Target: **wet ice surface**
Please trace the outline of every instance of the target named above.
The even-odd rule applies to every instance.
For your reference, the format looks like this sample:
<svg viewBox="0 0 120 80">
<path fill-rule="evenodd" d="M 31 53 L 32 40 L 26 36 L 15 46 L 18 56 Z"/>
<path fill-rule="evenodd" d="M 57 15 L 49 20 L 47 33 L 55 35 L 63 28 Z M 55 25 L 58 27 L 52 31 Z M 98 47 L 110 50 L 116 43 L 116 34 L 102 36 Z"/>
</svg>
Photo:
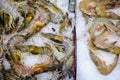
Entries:
<svg viewBox="0 0 120 80">
<path fill-rule="evenodd" d="M 50 62 L 51 61 L 49 56 L 44 54 L 42 55 L 33 55 L 29 53 L 25 52 L 27 53 L 23 53 L 22 56 L 22 64 L 24 64 L 24 66 L 32 68 L 35 64 L 41 64 L 42 63 L 49 64 Z"/>
<path fill-rule="evenodd" d="M 79 11 L 78 6 L 79 2 L 83 0 L 77 0 L 76 13 L 76 25 L 77 41 L 77 80 L 120 80 L 120 75 L 119 77 L 120 71 L 120 60 L 117 65 L 112 72 L 113 73 L 109 73 L 111 74 L 105 76 L 100 74 L 96 68 L 96 67 L 90 58 L 89 53 L 89 52 L 87 44 L 87 40 L 89 39 L 89 36 L 87 32 L 88 26 L 85 25 L 85 21 L 83 17 L 81 12 Z M 113 62 L 115 55 L 102 52 L 98 52 L 100 58 L 106 61 L 106 64 L 109 64 Z M 118 12 L 115 13 L 120 13 L 120 10 L 113 10 Z"/>
</svg>

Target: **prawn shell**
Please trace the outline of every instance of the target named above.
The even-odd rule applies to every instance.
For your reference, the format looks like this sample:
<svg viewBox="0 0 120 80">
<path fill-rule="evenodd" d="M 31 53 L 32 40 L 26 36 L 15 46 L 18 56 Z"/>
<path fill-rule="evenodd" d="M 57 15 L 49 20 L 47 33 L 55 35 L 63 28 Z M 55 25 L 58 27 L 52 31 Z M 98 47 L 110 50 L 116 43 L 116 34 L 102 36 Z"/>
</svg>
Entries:
<svg viewBox="0 0 120 80">
<path fill-rule="evenodd" d="M 109 64 L 111 65 L 106 65 L 104 61 L 98 57 L 96 53 L 93 53 L 91 50 L 90 53 L 90 57 L 93 62 L 97 68 L 98 71 L 103 75 L 107 75 L 111 73 L 114 69 L 116 66 L 118 62 L 119 56 L 117 55 L 114 59 L 113 63 Z"/>
<path fill-rule="evenodd" d="M 32 69 L 34 72 L 35 73 L 39 74 L 45 72 L 44 70 L 46 70 L 46 69 L 48 65 L 49 64 L 37 64 L 33 66 Z"/>
<path fill-rule="evenodd" d="M 93 0 L 84 0 L 79 3 L 79 8 L 81 12 L 90 16 L 98 17 L 102 17 L 110 19 L 114 19 L 115 20 L 120 19 L 120 16 L 111 11 L 107 11 L 110 9 L 111 9 L 111 7 L 107 7 L 107 4 L 110 2 L 106 0 L 99 1 Z"/>
<path fill-rule="evenodd" d="M 45 47 L 40 47 L 32 45 L 27 45 L 29 46 L 19 46 L 16 48 L 24 52 L 29 52 L 34 55 L 43 54 L 47 54 L 52 53 L 52 49 L 48 47 L 44 46 Z"/>
<path fill-rule="evenodd" d="M 39 0 L 37 3 L 38 5 L 43 6 L 45 6 L 43 7 L 48 9 L 50 13 L 50 16 L 51 20 L 50 18 L 51 22 L 52 22 L 56 24 L 58 24 L 62 22 L 63 22 L 63 21 L 65 18 L 62 11 L 60 11 L 62 10 L 58 8 L 58 7 L 51 3 L 45 0 Z"/>
<path fill-rule="evenodd" d="M 117 34 L 118 30 L 114 24 L 109 20 L 105 18 L 95 18 L 97 19 L 93 20 L 93 24 L 92 25 L 89 29 L 89 32 L 92 40 L 96 47 L 97 46 L 99 48 L 104 49 L 109 48 L 112 44 L 113 46 L 113 44 L 116 40 L 118 37 L 117 35 L 119 34 Z M 114 38 L 112 41 L 111 38 L 112 38 L 114 37 Z"/>
<path fill-rule="evenodd" d="M 7 46 L 10 51 L 15 50 L 16 50 L 15 46 L 19 46 L 24 45 L 22 44 L 26 41 L 23 35 L 15 35 L 9 39 L 7 45 Z"/>
<path fill-rule="evenodd" d="M 26 38 L 28 38 L 38 32 L 41 31 L 42 28 L 50 22 L 50 14 L 47 8 L 44 8 L 44 7 L 40 5 L 41 6 L 36 5 L 35 7 L 39 13 L 37 14 L 39 14 L 37 18 L 36 16 L 34 19 L 35 23 L 31 26 L 33 27 L 31 28 L 27 31 Z"/>
<path fill-rule="evenodd" d="M 0 59 L 3 55 L 3 50 L 4 49 L 0 48 Z"/>
<path fill-rule="evenodd" d="M 26 5 L 28 4 L 22 4 L 24 5 L 19 5 L 17 9 L 17 10 L 20 14 L 22 18 L 23 17 L 24 18 L 22 26 L 21 24 L 20 27 L 17 27 L 17 31 L 19 32 L 23 30 L 24 29 L 28 28 L 29 26 L 29 25 L 34 18 L 36 11 L 34 7 L 32 6 Z"/>
<path fill-rule="evenodd" d="M 20 63 L 14 63 L 12 67 L 12 68 L 17 75 L 23 78 L 29 77 L 28 78 L 32 76 L 33 73 L 31 69 L 27 67 L 26 67 Z"/>
<path fill-rule="evenodd" d="M 112 53 L 113 54 L 120 54 L 120 47 L 114 46 L 112 46 L 108 48 L 108 51 Z"/>
<path fill-rule="evenodd" d="M 21 80 L 21 78 L 15 74 L 13 70 L 11 69 L 7 69 L 9 70 L 3 70 L 2 72 L 3 78 L 0 80 Z M 0 76 L 0 78 L 1 78 L 1 77 Z"/>
<path fill-rule="evenodd" d="M 42 33 L 43 36 L 57 43 L 63 43 L 63 38 L 64 40 L 63 36 L 57 35 L 50 33 Z"/>
</svg>

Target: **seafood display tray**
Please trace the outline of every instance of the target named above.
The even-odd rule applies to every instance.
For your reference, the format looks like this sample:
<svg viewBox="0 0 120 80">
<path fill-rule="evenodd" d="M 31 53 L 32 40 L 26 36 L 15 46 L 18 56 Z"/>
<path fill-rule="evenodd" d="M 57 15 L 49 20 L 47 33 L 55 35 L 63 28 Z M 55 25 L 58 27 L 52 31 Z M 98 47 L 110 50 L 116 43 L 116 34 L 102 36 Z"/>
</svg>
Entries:
<svg viewBox="0 0 120 80">
<path fill-rule="evenodd" d="M 76 41 L 77 45 L 76 49 L 77 57 L 77 69 L 76 76 L 77 74 L 76 80 L 120 80 L 120 75 L 119 77 L 120 71 L 120 57 L 117 64 L 117 65 L 111 73 L 107 75 L 104 75 L 100 74 L 100 73 L 97 69 L 95 65 L 91 59 L 89 53 L 88 41 L 89 37 L 90 37 L 88 32 L 89 24 L 86 25 L 85 18 L 83 17 L 83 13 L 80 11 L 79 6 L 80 1 L 83 1 L 81 0 L 76 0 Z M 100 56 L 103 60 L 107 61 L 105 63 L 109 64 L 113 62 L 115 55 L 111 54 L 100 54 Z M 118 9 L 112 10 L 116 13 L 120 15 L 120 8 Z M 101 1 L 103 0 L 98 0 Z M 94 1 L 96 0 L 92 0 Z M 103 57 L 104 55 L 104 59 Z"/>
<path fill-rule="evenodd" d="M 76 80 L 76 39 L 75 18 L 75 14 L 74 12 L 70 12 L 68 8 L 69 6 L 69 0 L 0 0 L 0 80 Z"/>
</svg>

